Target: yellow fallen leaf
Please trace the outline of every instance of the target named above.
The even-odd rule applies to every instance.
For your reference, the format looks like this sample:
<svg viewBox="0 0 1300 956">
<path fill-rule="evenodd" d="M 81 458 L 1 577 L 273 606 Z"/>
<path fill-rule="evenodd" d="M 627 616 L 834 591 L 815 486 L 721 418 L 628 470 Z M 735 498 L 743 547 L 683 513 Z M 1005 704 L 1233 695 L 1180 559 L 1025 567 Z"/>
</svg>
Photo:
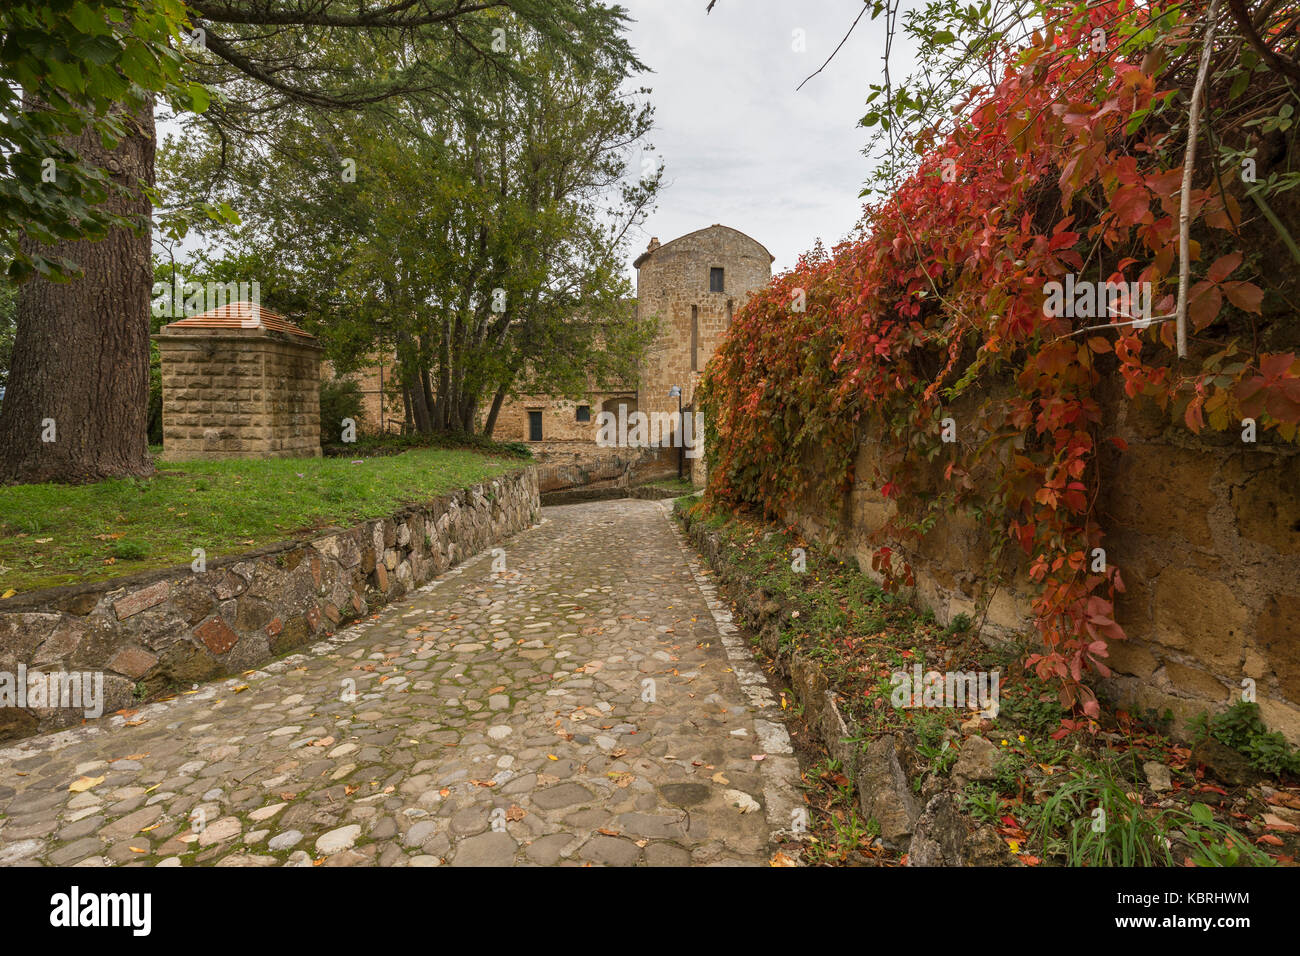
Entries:
<svg viewBox="0 0 1300 956">
<path fill-rule="evenodd" d="M 91 777 L 83 776 L 69 785 L 69 791 L 78 793 L 83 792 L 103 782 L 106 776 Z"/>
<path fill-rule="evenodd" d="M 10 588 L 5 591 L 1 596 L 0 594 L 0 599 L 6 599 L 10 598 L 16 594 L 16 590 Z"/>
<path fill-rule="evenodd" d="M 557 756 L 548 753 L 547 755 L 548 759 L 552 760 L 553 761 L 558 761 L 559 758 Z"/>
<path fill-rule="evenodd" d="M 240 693 L 248 689 L 248 684 L 243 684 L 233 689 L 233 693 Z"/>
<path fill-rule="evenodd" d="M 147 853 L 148 851 L 144 849 L 135 847 L 129 847 L 129 850 L 136 853 L 143 854 Z"/>
<path fill-rule="evenodd" d="M 796 867 L 797 865 L 794 860 L 787 856 L 783 853 L 778 851 L 769 861 L 769 866 L 774 867 Z"/>
</svg>

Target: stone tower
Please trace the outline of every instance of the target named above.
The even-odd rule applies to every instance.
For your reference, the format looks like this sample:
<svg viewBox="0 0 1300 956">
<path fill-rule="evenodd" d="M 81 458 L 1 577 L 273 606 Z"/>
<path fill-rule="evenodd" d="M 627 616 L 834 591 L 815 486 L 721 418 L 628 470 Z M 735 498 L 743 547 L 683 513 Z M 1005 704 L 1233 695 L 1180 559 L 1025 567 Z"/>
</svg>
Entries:
<svg viewBox="0 0 1300 956">
<path fill-rule="evenodd" d="M 661 330 L 643 365 L 639 391 L 639 409 L 646 412 L 678 412 L 678 399 L 668 397 L 673 385 L 681 387 L 683 408 L 694 410 L 696 388 L 705 367 L 735 313 L 750 295 L 770 281 L 773 257 L 764 246 L 738 230 L 717 224 L 688 234 L 661 245 L 655 238 L 633 264 L 637 271 L 637 307 L 639 318 L 658 317 Z M 703 458 L 685 461 L 698 485 L 703 479 Z"/>
</svg>

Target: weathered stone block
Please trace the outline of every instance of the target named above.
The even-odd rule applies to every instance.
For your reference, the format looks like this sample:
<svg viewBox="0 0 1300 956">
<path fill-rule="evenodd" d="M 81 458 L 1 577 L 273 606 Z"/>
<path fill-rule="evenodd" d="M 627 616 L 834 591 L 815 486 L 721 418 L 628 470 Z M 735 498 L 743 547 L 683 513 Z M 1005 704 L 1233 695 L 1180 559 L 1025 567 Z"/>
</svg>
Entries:
<svg viewBox="0 0 1300 956">
<path fill-rule="evenodd" d="M 1222 582 L 1183 568 L 1168 568 L 1161 574 L 1155 586 L 1153 638 L 1160 644 L 1192 654 L 1216 671 L 1225 673 L 1236 672 L 1240 667 L 1244 651 L 1248 612 L 1230 588 Z"/>
<path fill-rule="evenodd" d="M 1201 697 L 1210 700 L 1226 700 L 1230 692 L 1224 684 L 1206 671 L 1173 661 L 1166 661 L 1164 666 L 1165 674 L 1174 689 L 1190 696 Z"/>
<path fill-rule="evenodd" d="M 1237 530 L 1241 537 L 1270 548 L 1280 554 L 1289 555 L 1300 554 L 1300 456 L 1291 456 L 1279 462 L 1276 468 L 1251 476 L 1231 488 L 1230 499 Z"/>
<path fill-rule="evenodd" d="M 210 618 L 194 630 L 195 636 L 199 638 L 212 654 L 219 655 L 227 653 L 239 640 L 238 634 L 230 628 L 221 617 L 215 616 Z"/>
<path fill-rule="evenodd" d="M 899 760 L 894 739 L 890 737 L 883 737 L 872 742 L 858 762 L 857 784 L 860 809 L 865 819 L 878 821 L 882 841 L 894 847 L 905 845 L 920 814 L 907 777 Z"/>
<path fill-rule="evenodd" d="M 142 677 L 158 663 L 159 659 L 156 655 L 137 647 L 125 647 L 116 653 L 110 660 L 108 665 L 110 669 L 129 678 L 138 679 Z"/>
<path fill-rule="evenodd" d="M 1276 674 L 1284 694 L 1293 702 L 1300 703 L 1300 594 L 1277 593 L 1269 596 L 1255 623 L 1255 644 L 1268 665 Z"/>
<path fill-rule="evenodd" d="M 170 582 L 163 580 L 144 588 L 129 593 L 115 600 L 113 606 L 118 620 L 124 620 L 138 613 L 161 603 L 167 599 L 170 593 Z"/>
<path fill-rule="evenodd" d="M 77 650 L 87 630 L 84 624 L 70 619 L 62 619 L 45 638 L 35 652 L 30 662 L 34 666 L 62 663 L 70 660 Z"/>
</svg>

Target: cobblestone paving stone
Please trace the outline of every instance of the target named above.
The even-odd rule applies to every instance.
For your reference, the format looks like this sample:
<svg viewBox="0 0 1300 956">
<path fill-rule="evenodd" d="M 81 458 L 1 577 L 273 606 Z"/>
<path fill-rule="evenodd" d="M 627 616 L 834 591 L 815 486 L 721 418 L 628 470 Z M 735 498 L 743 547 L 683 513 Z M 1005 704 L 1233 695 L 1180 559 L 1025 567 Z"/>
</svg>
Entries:
<svg viewBox="0 0 1300 956">
<path fill-rule="evenodd" d="M 0 865 L 299 866 L 324 865 L 766 865 L 775 840 L 792 823 L 798 769 L 774 700 L 697 561 L 660 502 L 621 500 L 544 509 L 542 523 L 448 573 L 407 600 L 310 648 L 237 679 L 208 685 L 137 711 L 0 749 Z"/>
</svg>

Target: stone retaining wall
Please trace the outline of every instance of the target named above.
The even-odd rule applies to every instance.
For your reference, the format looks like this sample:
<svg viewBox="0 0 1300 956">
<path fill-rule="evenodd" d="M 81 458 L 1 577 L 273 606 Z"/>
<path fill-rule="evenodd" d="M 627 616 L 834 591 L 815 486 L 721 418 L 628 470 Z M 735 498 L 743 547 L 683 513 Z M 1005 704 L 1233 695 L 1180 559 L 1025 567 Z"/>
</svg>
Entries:
<svg viewBox="0 0 1300 956">
<path fill-rule="evenodd" d="M 1238 432 L 1192 435 L 1152 407 L 1102 393 L 1101 437 L 1119 436 L 1128 444 L 1123 452 L 1103 439 L 1099 456 L 1102 490 L 1095 509 L 1105 533 L 1106 561 L 1120 568 L 1127 590 L 1117 603 L 1117 619 L 1130 639 L 1110 645 L 1112 679 L 1100 683 L 1115 701 L 1140 711 L 1171 712 L 1179 728 L 1205 710 L 1218 711 L 1252 687 L 1266 725 L 1300 742 L 1300 449 L 1262 433 L 1256 443 L 1243 443 Z M 863 439 L 856 456 L 854 486 L 833 516 L 809 503 L 785 516 L 808 536 L 840 554 L 854 556 L 869 574 L 874 547 L 888 542 L 912 564 L 919 603 L 932 608 L 941 624 L 963 612 L 981 624 L 986 638 L 1032 633 L 1034 585 L 1022 552 L 1008 547 L 997 567 L 1003 580 L 994 583 L 990 571 L 991 535 L 968 518 L 944 513 L 921 542 L 879 541 L 877 533 L 896 509 L 869 480 L 879 462 L 878 445 Z M 959 429 L 975 416 L 953 407 L 961 441 L 979 441 Z M 942 459 L 930 477 L 935 487 L 942 483 Z"/>
<path fill-rule="evenodd" d="M 183 566 L 100 582 L 49 589 L 8 599 L 0 612 L 0 672 L 14 682 L 19 671 L 103 674 L 103 712 L 107 714 L 179 687 L 256 667 L 399 598 L 472 555 L 537 522 L 540 507 L 536 469 L 531 466 L 345 530 L 330 530 L 311 540 L 284 543 L 210 563 L 202 574 Z M 81 722 L 82 708 L 0 706 L 0 741 Z"/>
<path fill-rule="evenodd" d="M 677 475 L 678 448 L 604 448 L 592 442 L 557 441 L 531 444 L 538 470 L 539 490 L 543 493 L 589 487 L 627 487 L 633 483 Z"/>
</svg>

